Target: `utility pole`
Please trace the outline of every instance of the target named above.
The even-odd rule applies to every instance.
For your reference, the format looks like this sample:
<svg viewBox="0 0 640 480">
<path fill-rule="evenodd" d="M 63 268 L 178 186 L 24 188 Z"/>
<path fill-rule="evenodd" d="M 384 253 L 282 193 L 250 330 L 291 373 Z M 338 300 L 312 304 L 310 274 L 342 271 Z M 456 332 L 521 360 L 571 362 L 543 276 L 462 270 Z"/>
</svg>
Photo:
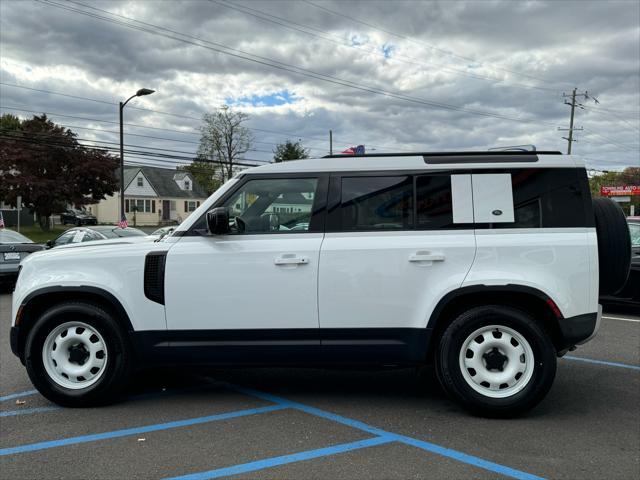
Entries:
<svg viewBox="0 0 640 480">
<path fill-rule="evenodd" d="M 580 104 L 576 104 L 576 97 L 583 97 L 586 99 L 590 98 L 587 91 L 579 93 L 577 91 L 577 87 L 573 89 L 571 94 L 563 93 L 563 98 L 571 98 L 570 102 L 565 99 L 564 103 L 571 106 L 570 123 L 569 129 L 558 128 L 558 130 L 563 131 L 568 131 L 568 137 L 561 137 L 568 141 L 568 147 L 567 154 L 571 154 L 572 148 L 572 144 L 575 140 L 574 141 L 573 134 L 574 130 L 580 131 L 584 129 L 582 127 L 578 128 L 574 128 L 574 118 L 576 105 L 583 110 L 583 106 Z"/>
<path fill-rule="evenodd" d="M 333 153 L 333 145 L 332 134 L 332 130 L 329 130 L 329 154 L 332 155 Z"/>
</svg>

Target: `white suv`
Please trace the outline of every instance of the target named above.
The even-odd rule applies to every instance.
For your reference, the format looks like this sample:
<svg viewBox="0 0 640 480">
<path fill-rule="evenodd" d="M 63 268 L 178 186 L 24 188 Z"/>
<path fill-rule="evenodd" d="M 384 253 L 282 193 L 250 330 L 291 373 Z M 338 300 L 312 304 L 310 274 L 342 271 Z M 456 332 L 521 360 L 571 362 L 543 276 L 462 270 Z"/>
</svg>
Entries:
<svg viewBox="0 0 640 480">
<path fill-rule="evenodd" d="M 623 214 L 612 202 L 592 202 L 584 167 L 577 158 L 550 152 L 467 152 L 352 156 L 286 162 L 246 170 L 219 189 L 170 235 L 159 241 L 125 245 L 81 246 L 32 254 L 24 260 L 13 297 L 12 349 L 25 365 L 33 383 L 46 398 L 65 406 L 83 406 L 112 400 L 134 368 L 181 364 L 216 365 L 303 365 L 402 366 L 434 363 L 443 388 L 456 400 L 478 414 L 497 416 L 515 415 L 537 404 L 550 389 L 556 370 L 556 358 L 596 334 L 600 318 L 598 289 L 614 290 L 624 283 L 629 267 L 629 236 Z"/>
</svg>

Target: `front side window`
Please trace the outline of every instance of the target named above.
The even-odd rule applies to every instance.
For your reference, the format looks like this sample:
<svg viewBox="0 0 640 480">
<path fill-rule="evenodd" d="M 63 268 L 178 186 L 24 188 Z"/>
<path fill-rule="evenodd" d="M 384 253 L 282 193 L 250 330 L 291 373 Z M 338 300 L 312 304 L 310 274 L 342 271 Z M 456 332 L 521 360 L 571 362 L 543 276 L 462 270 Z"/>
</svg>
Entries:
<svg viewBox="0 0 640 480">
<path fill-rule="evenodd" d="M 298 179 L 264 179 L 250 180 L 245 184 L 228 200 L 223 205 L 229 209 L 231 233 L 267 233 L 304 232 L 309 230 L 318 180 L 314 178 L 300 178 Z"/>
<path fill-rule="evenodd" d="M 400 176 L 380 177 L 367 176 L 363 177 L 343 177 L 340 210 L 342 230 L 350 231 L 385 230 L 400 230 L 413 228 L 413 184 L 411 176 Z"/>
</svg>

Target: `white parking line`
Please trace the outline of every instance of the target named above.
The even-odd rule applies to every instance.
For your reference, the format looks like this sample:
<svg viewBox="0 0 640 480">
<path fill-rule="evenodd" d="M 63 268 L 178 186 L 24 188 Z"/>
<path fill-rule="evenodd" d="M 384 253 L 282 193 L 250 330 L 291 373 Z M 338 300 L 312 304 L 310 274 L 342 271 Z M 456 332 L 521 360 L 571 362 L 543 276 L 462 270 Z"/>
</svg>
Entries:
<svg viewBox="0 0 640 480">
<path fill-rule="evenodd" d="M 627 322 L 640 323 L 640 319 L 636 319 L 626 318 L 617 317 L 607 316 L 603 315 L 602 318 L 612 320 L 625 321 Z"/>
</svg>

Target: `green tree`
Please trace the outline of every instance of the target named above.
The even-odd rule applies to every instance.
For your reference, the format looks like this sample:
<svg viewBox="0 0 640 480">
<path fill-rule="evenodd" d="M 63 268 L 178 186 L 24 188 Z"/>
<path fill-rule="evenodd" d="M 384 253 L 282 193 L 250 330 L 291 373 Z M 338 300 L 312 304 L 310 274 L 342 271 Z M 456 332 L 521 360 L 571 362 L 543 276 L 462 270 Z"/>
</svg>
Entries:
<svg viewBox="0 0 640 480">
<path fill-rule="evenodd" d="M 214 113 L 203 115 L 203 122 L 200 128 L 201 134 L 200 144 L 198 150 L 198 157 L 203 160 L 216 163 L 221 166 L 221 178 L 223 182 L 234 175 L 234 166 L 252 146 L 253 136 L 250 130 L 242 124 L 250 118 L 246 113 L 235 111 L 225 104 Z"/>
<path fill-rule="evenodd" d="M 118 187 L 118 181 L 115 174 L 119 161 L 101 150 L 87 148 L 79 144 L 73 132 L 55 124 L 44 115 L 20 122 L 20 129 L 9 132 L 3 131 L 0 135 L 0 198 L 9 203 L 15 203 L 17 195 L 22 196 L 22 201 L 37 215 L 40 226 L 45 231 L 49 229 L 48 218 L 53 214 L 64 210 L 68 204 L 80 206 L 97 202 L 112 194 Z"/>
<path fill-rule="evenodd" d="M 597 175 L 592 176 L 589 180 L 591 193 L 593 197 L 599 197 L 601 187 L 606 186 L 640 185 L 640 167 L 627 167 L 621 172 L 610 171 Z M 629 205 L 634 205 L 636 212 L 640 211 L 640 197 L 634 195 L 631 199 L 631 204 L 620 204 L 627 214 L 629 213 Z"/>
<path fill-rule="evenodd" d="M 305 149 L 302 145 L 300 139 L 296 142 L 292 142 L 288 140 L 283 144 L 278 144 L 273 152 L 274 154 L 274 159 L 276 163 L 292 160 L 309 158 L 309 150 Z"/>
<path fill-rule="evenodd" d="M 22 122 L 17 116 L 10 114 L 3 114 L 0 118 L 0 134 L 3 133 L 19 130 L 21 127 Z"/>
<path fill-rule="evenodd" d="M 220 187 L 221 183 L 220 176 L 219 176 L 214 163 L 200 159 L 198 159 L 190 164 L 179 168 L 191 174 L 191 175 L 198 184 L 203 187 L 208 195 L 210 195 Z"/>
</svg>

